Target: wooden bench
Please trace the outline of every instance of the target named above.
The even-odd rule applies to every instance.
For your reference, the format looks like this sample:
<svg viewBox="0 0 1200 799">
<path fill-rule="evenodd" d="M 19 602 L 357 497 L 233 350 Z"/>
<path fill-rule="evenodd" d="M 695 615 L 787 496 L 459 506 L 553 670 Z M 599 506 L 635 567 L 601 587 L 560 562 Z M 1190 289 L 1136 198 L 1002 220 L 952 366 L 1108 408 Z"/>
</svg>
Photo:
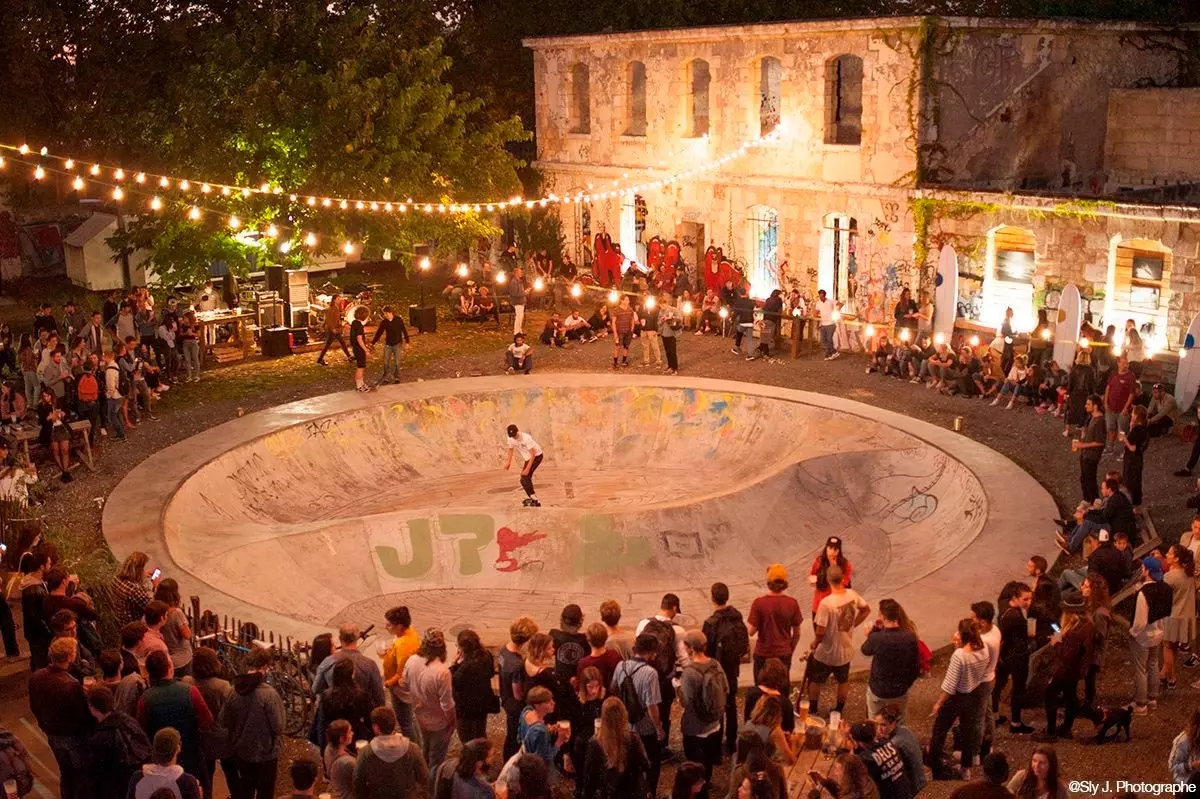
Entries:
<svg viewBox="0 0 1200 799">
<path fill-rule="evenodd" d="M 96 471 L 90 440 L 91 422 L 87 420 L 77 420 L 66 423 L 74 440 L 75 434 L 81 434 L 82 442 L 82 455 L 81 459 L 90 471 Z M 27 461 L 32 462 L 30 451 L 30 442 L 38 440 L 40 429 L 37 425 L 22 425 L 13 435 L 14 440 L 23 450 Z"/>
</svg>

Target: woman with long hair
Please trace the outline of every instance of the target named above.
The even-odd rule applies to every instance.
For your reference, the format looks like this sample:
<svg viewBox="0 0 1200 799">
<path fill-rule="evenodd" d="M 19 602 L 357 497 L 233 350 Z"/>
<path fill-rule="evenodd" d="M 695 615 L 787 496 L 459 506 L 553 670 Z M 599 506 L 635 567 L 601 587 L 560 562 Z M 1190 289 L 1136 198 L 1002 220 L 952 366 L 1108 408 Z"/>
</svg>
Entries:
<svg viewBox="0 0 1200 799">
<path fill-rule="evenodd" d="M 1095 642 L 1092 659 L 1084 679 L 1084 709 L 1090 715 L 1095 713 L 1094 702 L 1096 691 L 1096 680 L 1103 664 L 1103 659 L 1112 625 L 1111 599 L 1107 582 L 1102 576 L 1090 572 L 1083 580 L 1080 590 L 1086 604 L 1086 615 L 1091 622 L 1095 631 Z"/>
<path fill-rule="evenodd" d="M 1067 786 L 1060 776 L 1057 755 L 1052 746 L 1040 745 L 1035 747 L 1032 753 L 1029 767 L 1016 772 L 1006 786 L 1016 799 L 1069 799 L 1070 795 Z"/>
<path fill-rule="evenodd" d="M 790 688 L 790 680 L 787 666 L 777 659 L 768 659 L 759 671 L 755 681 L 755 685 L 748 689 L 744 699 L 744 721 L 748 723 L 761 697 L 770 696 L 778 698 L 782 712 L 781 727 L 787 734 L 795 731 L 795 720 L 793 707 L 789 700 Z"/>
<path fill-rule="evenodd" d="M 1135 511 L 1140 512 L 1143 499 L 1142 482 L 1144 455 L 1149 443 L 1149 430 L 1147 422 L 1147 412 L 1145 406 L 1133 405 L 1130 415 L 1130 428 L 1123 438 L 1124 452 L 1122 475 L 1122 482 L 1129 492 Z"/>
<path fill-rule="evenodd" d="M 1172 610 L 1170 616 L 1164 620 L 1163 631 L 1163 660 L 1160 672 L 1160 683 L 1171 689 L 1176 688 L 1176 663 L 1180 647 L 1191 643 L 1196 634 L 1196 597 L 1194 556 L 1191 550 L 1179 544 L 1175 544 L 1168 549 L 1165 559 L 1166 570 L 1163 581 L 1172 588 Z"/>
<path fill-rule="evenodd" d="M 335 663 L 330 671 L 329 687 L 321 692 L 310 730 L 309 740 L 320 749 L 328 743 L 323 734 L 333 721 L 343 719 L 350 723 L 356 740 L 366 740 L 373 737 L 370 716 L 373 706 L 371 697 L 355 683 L 354 662 L 347 658 Z"/>
<path fill-rule="evenodd" d="M 221 713 L 226 703 L 235 694 L 232 685 L 225 677 L 224 668 L 216 651 L 206 647 L 200 647 L 194 651 L 192 659 L 192 681 L 211 713 L 214 722 L 210 728 L 200 732 L 201 752 L 205 762 L 205 775 L 199 775 L 205 799 L 212 799 L 212 785 L 217 763 L 221 762 L 228 783 L 230 774 L 237 774 L 236 767 L 231 759 L 227 729 L 220 724 Z"/>
<path fill-rule="evenodd" d="M 322 752 L 322 758 L 326 778 L 332 799 L 354 799 L 354 769 L 356 761 L 349 748 L 355 737 L 351 724 L 346 719 L 337 719 L 326 726 L 325 737 L 326 744 Z"/>
<path fill-rule="evenodd" d="M 620 699 L 614 696 L 603 700 L 599 727 L 587 748 L 583 776 L 583 799 L 643 799 L 652 793 L 654 786 L 647 786 L 650 764 L 640 738 L 630 730 L 628 713 Z"/>
<path fill-rule="evenodd" d="M 192 634 L 187 617 L 181 607 L 181 600 L 178 582 L 170 577 L 161 580 L 155 590 L 154 598 L 167 604 L 169 608 L 165 623 L 161 631 L 173 664 L 176 679 L 191 675 L 193 655 L 191 639 Z"/>
<path fill-rule="evenodd" d="M 1173 741 L 1168 763 L 1173 778 L 1176 783 L 1181 785 L 1186 784 L 1188 780 L 1196 770 L 1194 764 L 1200 757 L 1200 708 L 1193 711 L 1187 727 L 1177 735 Z"/>
<path fill-rule="evenodd" d="M 454 774 L 451 792 L 449 799 L 494 799 L 496 793 L 484 776 L 491 747 L 485 736 L 464 743 Z"/>
<path fill-rule="evenodd" d="M 1051 645 L 1059 647 L 1057 662 L 1045 693 L 1044 703 L 1046 718 L 1046 728 L 1044 732 L 1035 736 L 1035 740 L 1050 743 L 1055 742 L 1060 731 L 1066 739 L 1071 737 L 1071 730 L 1078 711 L 1078 684 L 1086 675 L 1094 659 L 1094 628 L 1086 612 L 1086 604 L 1081 595 L 1073 594 L 1063 598 L 1061 605 L 1061 628 L 1051 639 Z M 1065 709 L 1061 726 L 1058 721 L 1058 709 L 1060 701 Z"/>
<path fill-rule="evenodd" d="M 54 393 L 48 388 L 43 388 L 40 394 L 37 411 L 40 428 L 39 443 L 49 449 L 56 465 L 60 469 L 62 482 L 71 482 L 73 479 L 70 473 L 75 467 L 71 462 L 70 451 L 70 429 L 66 426 L 67 414 L 59 405 Z"/>
<path fill-rule="evenodd" d="M 747 777 L 754 779 L 765 778 L 774 786 L 777 796 L 787 797 L 787 787 L 786 776 L 779 764 L 770 759 L 764 742 L 757 734 L 751 731 L 742 730 L 738 735 L 736 751 L 726 799 L 735 799 L 739 789 L 744 783 Z"/>
<path fill-rule="evenodd" d="M 1067 403 L 1063 436 L 1071 437 L 1072 427 L 1083 428 L 1088 420 L 1086 405 L 1087 398 L 1096 392 L 1096 373 L 1092 366 L 1092 360 L 1090 350 L 1081 346 L 1077 350 L 1074 362 L 1069 371 L 1067 379 Z"/>
<path fill-rule="evenodd" d="M 750 720 L 743 728 L 754 732 L 762 738 L 769 751 L 787 765 L 794 764 L 799 754 L 790 737 L 782 728 L 782 715 L 780 697 L 763 695 L 758 701 L 753 710 Z"/>
<path fill-rule="evenodd" d="M 996 407 L 1008 394 L 1010 400 L 1006 406 L 1007 411 L 1013 409 L 1018 393 L 1024 384 L 1028 373 L 1026 355 L 1016 355 L 1014 363 L 1008 371 L 997 395 L 990 405 Z"/>
<path fill-rule="evenodd" d="M 577 682 L 576 694 L 579 705 L 578 715 L 572 722 L 571 754 L 573 766 L 578 770 L 583 768 L 586 761 L 587 749 L 600 724 L 603 706 L 606 696 L 605 679 L 598 667 L 588 665 L 580 672 Z M 582 779 L 576 779 L 577 795 L 582 793 Z"/>
<path fill-rule="evenodd" d="M 853 753 L 842 753 L 834 763 L 828 778 L 814 770 L 809 772 L 809 778 L 831 796 L 841 799 L 878 799 L 879 795 L 878 789 L 862 759 Z"/>
<path fill-rule="evenodd" d="M 671 799 L 693 799 L 701 794 L 706 785 L 705 768 L 702 764 L 691 761 L 686 761 L 680 765 L 676 772 L 671 794 Z"/>
<path fill-rule="evenodd" d="M 492 679 L 495 673 L 495 659 L 483 646 L 479 636 L 475 631 L 467 629 L 460 632 L 457 637 L 458 654 L 456 662 L 450 667 L 457 722 L 457 734 L 462 744 L 485 737 L 488 715 L 499 711 L 499 700 L 492 688 Z"/>
<path fill-rule="evenodd" d="M 25 395 L 10 383 L 5 381 L 0 383 L 0 420 L 6 423 L 16 423 L 23 419 L 28 411 L 28 403 Z"/>
<path fill-rule="evenodd" d="M 570 696 L 572 705 L 575 701 L 569 685 L 564 686 L 556 675 L 556 650 L 553 640 L 548 634 L 539 632 L 533 635 L 527 642 L 523 687 L 526 694 L 534 687 L 541 686 L 547 688 L 555 699 L 556 706 L 555 711 L 548 716 L 547 723 L 556 724 L 560 717 L 564 717 L 563 697 Z"/>
<path fill-rule="evenodd" d="M 30 333 L 23 333 L 19 341 L 18 360 L 23 379 L 24 396 L 28 407 L 32 407 L 36 404 L 40 385 L 40 378 L 38 373 L 39 361 L 38 353 L 33 349 L 33 338 Z"/>
<path fill-rule="evenodd" d="M 126 557 L 116 577 L 110 587 L 113 596 L 116 619 L 118 626 L 123 626 L 128 623 L 142 618 L 147 604 L 152 601 L 155 584 L 146 568 L 150 558 L 143 552 L 135 551 Z"/>
<path fill-rule="evenodd" d="M 810 570 L 809 583 L 814 586 L 814 596 L 812 606 L 812 617 L 814 629 L 817 608 L 822 600 L 829 595 L 832 591 L 827 578 L 827 574 L 830 567 L 835 564 L 841 569 L 843 576 L 843 586 L 847 589 L 851 589 L 852 563 L 844 556 L 842 540 L 839 536 L 829 536 L 821 552 L 814 560 Z"/>
<path fill-rule="evenodd" d="M 971 616 L 960 620 L 952 641 L 955 646 L 941 688 L 941 693 L 932 707 L 935 719 L 930 742 L 930 756 L 933 761 L 936 776 L 941 770 L 945 739 L 956 720 L 963 733 L 960 752 L 961 773 L 962 779 L 970 779 L 969 772 L 979 745 L 981 705 L 975 696 L 975 691 L 986 679 L 989 662 L 989 654 L 982 640 L 977 622 Z"/>
</svg>

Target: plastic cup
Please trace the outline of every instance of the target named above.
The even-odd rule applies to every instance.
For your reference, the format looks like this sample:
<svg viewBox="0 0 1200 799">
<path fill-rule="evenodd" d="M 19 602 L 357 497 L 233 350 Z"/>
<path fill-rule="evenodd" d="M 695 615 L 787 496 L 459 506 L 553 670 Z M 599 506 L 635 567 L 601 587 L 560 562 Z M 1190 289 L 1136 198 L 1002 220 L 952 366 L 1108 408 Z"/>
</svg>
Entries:
<svg viewBox="0 0 1200 799">
<path fill-rule="evenodd" d="M 1035 637 L 1037 628 L 1037 620 L 1034 618 L 1027 618 L 1027 637 Z"/>
<path fill-rule="evenodd" d="M 798 704 L 799 720 L 802 723 L 807 720 L 810 709 L 810 700 L 806 697 L 800 699 Z"/>
<path fill-rule="evenodd" d="M 569 735 L 571 730 L 571 724 L 569 720 L 561 720 L 557 723 L 560 730 Z"/>
<path fill-rule="evenodd" d="M 12 779 L 4 781 L 3 785 L 6 799 L 17 799 L 18 795 L 18 788 L 16 780 Z"/>
</svg>

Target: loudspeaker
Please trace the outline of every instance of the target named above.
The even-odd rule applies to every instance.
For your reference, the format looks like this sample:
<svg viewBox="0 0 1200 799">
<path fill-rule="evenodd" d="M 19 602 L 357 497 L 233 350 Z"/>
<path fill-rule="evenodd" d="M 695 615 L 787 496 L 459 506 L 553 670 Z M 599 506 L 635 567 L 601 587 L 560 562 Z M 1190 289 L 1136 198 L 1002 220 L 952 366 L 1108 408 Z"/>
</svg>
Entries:
<svg viewBox="0 0 1200 799">
<path fill-rule="evenodd" d="M 265 271 L 267 290 L 271 291 L 278 292 L 282 295 L 284 288 L 284 267 L 277 265 L 269 265 L 265 267 Z"/>
<path fill-rule="evenodd" d="M 286 327 L 269 328 L 262 331 L 261 340 L 262 354 L 267 357 L 277 357 L 292 354 L 290 337 L 292 332 Z"/>
<path fill-rule="evenodd" d="M 420 307 L 413 304 L 410 308 L 409 321 L 410 326 L 415 327 L 420 333 L 436 333 L 437 322 L 436 321 L 436 307 Z"/>
</svg>

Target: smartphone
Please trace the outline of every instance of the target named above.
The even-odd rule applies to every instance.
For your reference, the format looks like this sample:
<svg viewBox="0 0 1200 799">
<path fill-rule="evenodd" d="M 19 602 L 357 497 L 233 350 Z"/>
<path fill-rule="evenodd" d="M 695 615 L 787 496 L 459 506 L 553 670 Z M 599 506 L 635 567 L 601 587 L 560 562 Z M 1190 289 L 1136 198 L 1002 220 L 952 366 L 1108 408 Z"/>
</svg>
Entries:
<svg viewBox="0 0 1200 799">
<path fill-rule="evenodd" d="M 161 576 L 162 572 L 161 568 L 156 568 L 153 572 L 151 576 L 152 581 L 157 581 Z"/>
<path fill-rule="evenodd" d="M 1050 626 L 1052 631 L 1056 634 L 1060 632 L 1060 626 L 1056 623 L 1052 623 Z"/>
</svg>

